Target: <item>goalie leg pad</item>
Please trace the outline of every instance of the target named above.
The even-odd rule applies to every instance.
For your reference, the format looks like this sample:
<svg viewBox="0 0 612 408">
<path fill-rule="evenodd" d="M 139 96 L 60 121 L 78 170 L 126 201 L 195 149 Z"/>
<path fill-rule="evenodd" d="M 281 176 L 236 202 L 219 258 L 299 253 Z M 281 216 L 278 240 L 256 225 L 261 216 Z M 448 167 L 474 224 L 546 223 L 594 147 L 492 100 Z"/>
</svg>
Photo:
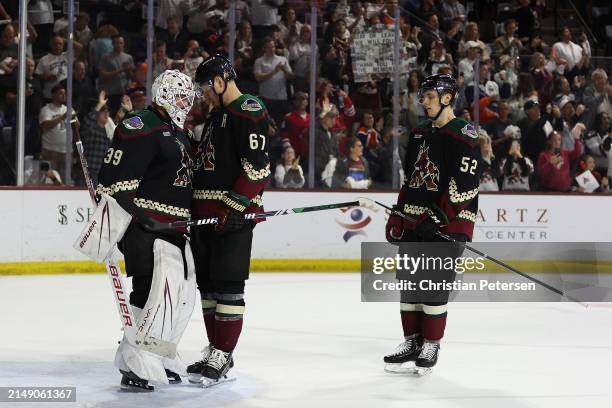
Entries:
<svg viewBox="0 0 612 408">
<path fill-rule="evenodd" d="M 132 372 L 142 379 L 167 384 L 168 380 L 160 357 L 154 354 L 143 350 L 130 343 L 125 334 L 116 352 L 114 365 L 120 370 L 127 372 Z M 140 323 L 142 315 L 142 309 L 132 306 L 132 310 L 136 321 Z"/>
<path fill-rule="evenodd" d="M 183 249 L 162 239 L 156 239 L 153 246 L 154 258 L 153 278 L 148 298 L 143 311 L 143 316 L 137 327 L 137 336 L 144 335 L 178 344 L 189 321 L 195 305 L 196 293 L 195 267 L 189 243 L 182 241 Z M 164 366 L 170 370 L 182 375 L 186 375 L 186 367 L 178 356 L 172 359 L 163 359 Z"/>
</svg>

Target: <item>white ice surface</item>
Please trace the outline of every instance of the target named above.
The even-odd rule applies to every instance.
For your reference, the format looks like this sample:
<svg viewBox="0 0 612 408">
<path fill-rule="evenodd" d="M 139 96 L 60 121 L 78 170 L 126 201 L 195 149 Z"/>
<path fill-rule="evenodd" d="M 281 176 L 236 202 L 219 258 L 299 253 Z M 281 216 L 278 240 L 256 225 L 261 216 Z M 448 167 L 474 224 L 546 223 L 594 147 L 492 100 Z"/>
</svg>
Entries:
<svg viewBox="0 0 612 408">
<path fill-rule="evenodd" d="M 392 351 L 402 338 L 398 307 L 395 303 L 360 303 L 359 274 L 259 274 L 253 274 L 247 285 L 245 326 L 235 355 L 237 381 L 205 390 L 188 385 L 158 386 L 155 393 L 134 395 L 118 391 L 119 375 L 112 362 L 116 345 L 121 336 L 107 277 L 102 275 L 0 277 L 0 386 L 77 386 L 77 403 L 16 404 L 15 407 L 182 407 L 195 408 L 218 407 L 425 407 L 513 407 L 612 407 L 612 384 L 609 371 L 612 366 L 612 306 L 601 304 L 586 309 L 576 304 L 560 303 L 453 303 L 450 307 L 448 324 L 439 362 L 432 374 L 422 378 L 396 376 L 383 371 L 382 356 Z M 201 314 L 196 310 L 179 349 L 187 362 L 196 361 L 205 341 Z"/>
</svg>

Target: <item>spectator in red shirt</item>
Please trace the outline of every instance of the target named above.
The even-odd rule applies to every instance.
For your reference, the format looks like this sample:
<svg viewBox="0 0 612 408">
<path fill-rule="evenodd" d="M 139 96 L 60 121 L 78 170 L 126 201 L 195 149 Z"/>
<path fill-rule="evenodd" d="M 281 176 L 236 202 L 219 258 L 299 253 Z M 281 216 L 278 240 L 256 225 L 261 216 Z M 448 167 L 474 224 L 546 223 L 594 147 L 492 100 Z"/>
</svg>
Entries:
<svg viewBox="0 0 612 408">
<path fill-rule="evenodd" d="M 541 190 L 546 191 L 566 192 L 570 190 L 571 181 L 570 172 L 571 161 L 576 160 L 582 153 L 582 145 L 580 141 L 580 132 L 573 133 L 575 143 L 572 151 L 561 149 L 561 133 L 554 131 L 548 136 L 547 149 L 540 153 L 537 164 L 537 169 Z"/>
<path fill-rule="evenodd" d="M 335 111 L 337 115 L 332 128 L 333 133 L 339 133 L 349 128 L 353 121 L 356 113 L 355 108 L 351 99 L 345 91 L 340 88 L 336 87 L 327 79 L 323 79 L 319 86 L 319 91 L 317 97 L 317 110 L 322 115 L 330 111 Z"/>
<path fill-rule="evenodd" d="M 307 166 L 308 161 L 309 143 L 309 130 L 310 116 L 307 111 L 308 105 L 308 94 L 301 92 L 296 92 L 293 99 L 294 109 L 292 112 L 286 114 L 282 123 L 281 136 L 281 140 L 287 140 L 294 149 L 296 155 L 302 158 L 302 162 Z"/>
</svg>

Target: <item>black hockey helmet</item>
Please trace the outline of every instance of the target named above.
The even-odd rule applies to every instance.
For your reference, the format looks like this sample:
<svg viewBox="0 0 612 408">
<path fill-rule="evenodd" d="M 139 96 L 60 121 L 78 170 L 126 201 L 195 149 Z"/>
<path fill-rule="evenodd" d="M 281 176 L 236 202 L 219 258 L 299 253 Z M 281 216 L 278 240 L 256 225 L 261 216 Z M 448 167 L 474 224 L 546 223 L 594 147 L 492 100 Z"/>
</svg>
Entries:
<svg viewBox="0 0 612 408">
<path fill-rule="evenodd" d="M 435 90 L 440 98 L 446 93 L 450 93 L 452 97 L 451 102 L 455 99 L 458 91 L 458 87 L 454 78 L 447 74 L 437 74 L 426 77 L 423 81 L 420 86 L 418 94 L 419 100 L 427 90 Z"/>
<path fill-rule="evenodd" d="M 215 54 L 202 62 L 197 68 L 195 78 L 195 82 L 201 85 L 213 85 L 213 81 L 216 76 L 219 76 L 226 82 L 237 79 L 237 74 L 230 60 L 226 57 L 220 54 Z"/>
</svg>

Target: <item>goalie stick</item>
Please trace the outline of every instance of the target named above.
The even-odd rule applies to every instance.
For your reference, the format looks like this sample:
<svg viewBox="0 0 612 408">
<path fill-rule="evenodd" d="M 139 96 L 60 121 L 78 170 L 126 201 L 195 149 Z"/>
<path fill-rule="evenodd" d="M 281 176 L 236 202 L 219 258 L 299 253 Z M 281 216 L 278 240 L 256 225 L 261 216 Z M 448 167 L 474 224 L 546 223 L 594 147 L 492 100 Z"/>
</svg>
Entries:
<svg viewBox="0 0 612 408">
<path fill-rule="evenodd" d="M 119 264 L 119 252 L 115 244 L 111 253 L 105 262 L 106 268 L 114 298 L 122 325 L 123 330 L 129 342 L 141 349 L 168 358 L 174 358 L 176 355 L 176 344 L 149 336 L 145 333 L 146 325 L 142 325 L 138 328 L 131 306 L 129 302 L 129 298 Z M 96 195 L 92 180 L 89 173 L 88 166 L 79 132 L 78 127 L 73 125 L 73 132 L 77 151 L 81 165 L 85 181 L 93 206 L 97 207 Z"/>
<path fill-rule="evenodd" d="M 465 242 L 457 241 L 452 237 L 439 231 L 435 231 L 437 236 L 449 242 L 461 244 L 467 249 L 476 254 L 490 261 L 535 283 L 540 285 L 545 288 L 585 307 L 589 307 L 587 304 L 546 283 L 539 280 L 491 256 L 472 247 Z M 412 222 L 416 221 L 412 218 L 405 214 L 375 200 L 364 198 L 374 202 L 387 210 L 391 213 Z"/>
<path fill-rule="evenodd" d="M 309 212 L 358 206 L 360 205 L 360 201 L 350 201 L 352 202 L 335 203 L 322 205 L 273 210 L 260 213 L 249 213 L 245 214 L 245 219 L 249 220 L 256 219 L 280 216 L 283 215 L 304 213 Z M 164 230 L 169 229 L 190 227 L 195 226 L 217 224 L 217 218 L 204 218 L 204 219 L 184 221 L 178 221 L 166 224 L 166 226 L 155 228 L 158 230 Z"/>
</svg>

